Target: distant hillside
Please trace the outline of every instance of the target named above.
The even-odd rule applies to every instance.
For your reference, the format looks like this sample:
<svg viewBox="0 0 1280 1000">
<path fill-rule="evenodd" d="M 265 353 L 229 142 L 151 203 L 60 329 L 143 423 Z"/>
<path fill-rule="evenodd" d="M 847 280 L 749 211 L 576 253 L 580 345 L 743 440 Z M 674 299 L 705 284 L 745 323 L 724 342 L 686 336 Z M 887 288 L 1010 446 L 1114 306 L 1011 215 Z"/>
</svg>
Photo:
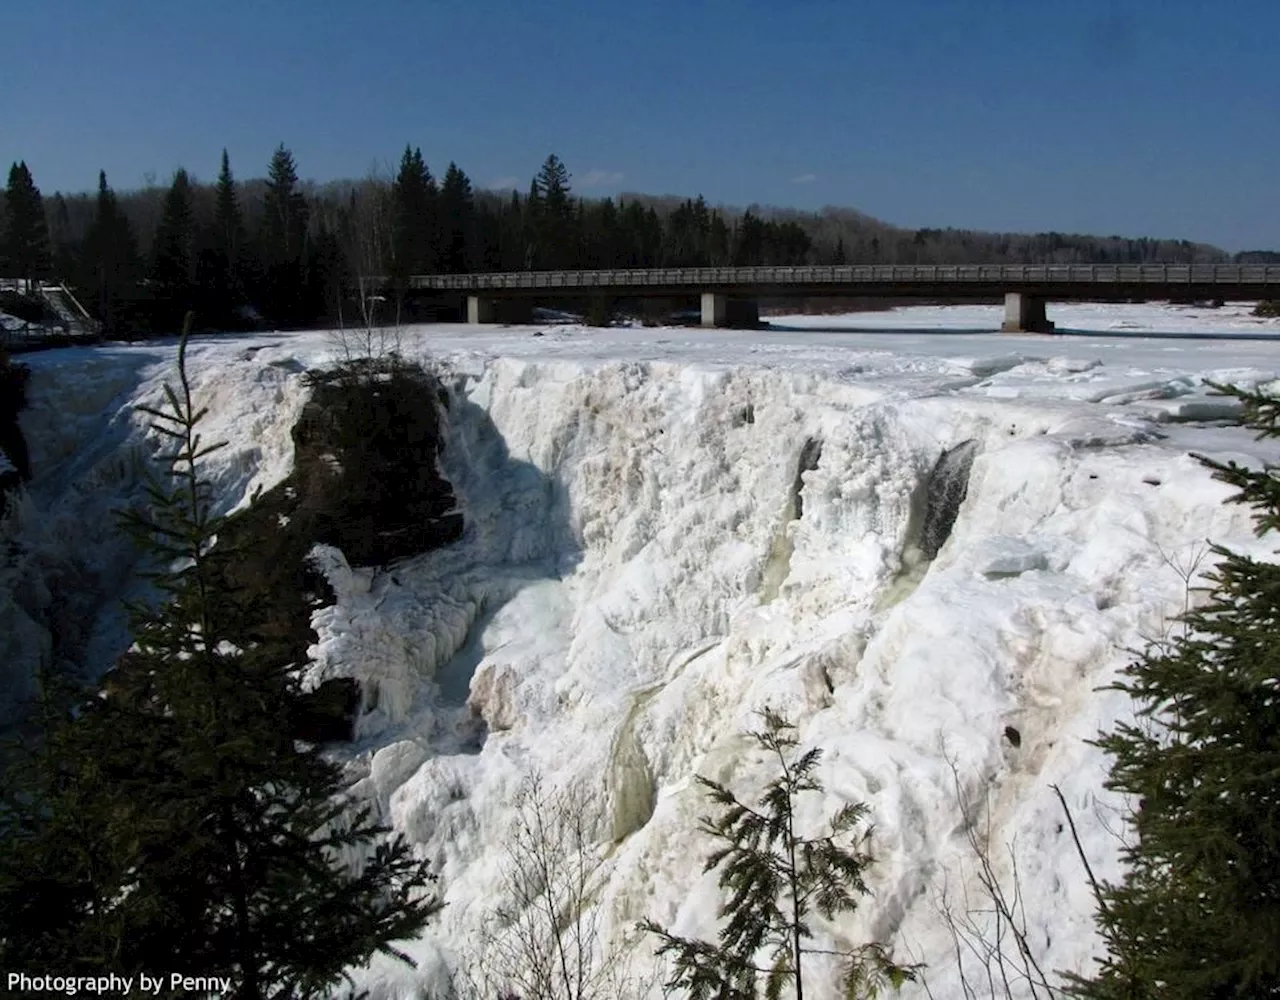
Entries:
<svg viewBox="0 0 1280 1000">
<path fill-rule="evenodd" d="M 711 205 L 731 230 L 747 215 L 770 222 L 795 224 L 808 238 L 805 263 L 832 263 L 841 248 L 844 262 L 920 264 L 1001 263 L 1219 263 L 1232 262 L 1232 255 L 1213 245 L 1177 239 L 1056 233 L 1011 233 L 945 228 L 906 229 L 848 207 L 828 206 L 817 212 L 754 204 L 746 207 Z M 51 233 L 75 243 L 83 239 L 94 214 L 94 196 L 82 193 L 46 198 Z M 161 217 L 165 187 L 116 192 L 121 208 L 132 224 L 145 255 Z M 682 207 L 694 201 L 680 196 L 624 192 L 615 201 L 620 206 L 633 202 L 654 211 L 664 224 Z M 339 180 L 323 184 L 305 183 L 301 187 L 310 199 L 338 204 L 370 183 L 366 180 Z M 265 180 L 256 178 L 238 183 L 248 227 L 252 231 L 260 219 Z M 193 192 L 196 218 L 213 216 L 214 185 L 194 183 Z M 475 192 L 476 208 L 497 211 L 511 196 L 485 190 Z M 1234 255 L 1237 262 L 1280 262 L 1280 251 L 1249 251 Z M 584 198 L 586 206 L 599 205 L 604 199 Z M 322 215 L 313 212 L 313 227 Z"/>
<path fill-rule="evenodd" d="M 749 212 L 767 220 L 797 223 L 810 237 L 815 249 L 815 263 L 828 263 L 840 241 L 848 262 L 920 264 L 1003 263 L 1211 263 L 1231 261 L 1231 255 L 1214 245 L 1174 239 L 1135 238 L 1050 232 L 1031 234 L 952 229 L 908 229 L 883 221 L 849 207 L 828 206 L 817 212 L 754 204 L 745 208 L 717 206 L 732 221 Z M 678 196 L 628 193 L 620 197 L 657 208 L 660 215 L 671 212 L 683 202 Z"/>
<path fill-rule="evenodd" d="M 1244 264 L 1280 264 L 1280 251 L 1251 250 L 1237 253 L 1234 258 L 1234 262 Z"/>
</svg>

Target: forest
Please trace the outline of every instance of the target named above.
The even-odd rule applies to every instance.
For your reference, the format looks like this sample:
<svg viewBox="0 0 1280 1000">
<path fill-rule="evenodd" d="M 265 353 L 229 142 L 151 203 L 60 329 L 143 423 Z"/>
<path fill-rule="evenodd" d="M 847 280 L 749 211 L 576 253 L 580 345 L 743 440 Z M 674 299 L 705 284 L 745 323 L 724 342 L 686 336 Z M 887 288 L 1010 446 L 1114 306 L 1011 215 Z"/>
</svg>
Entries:
<svg viewBox="0 0 1280 1000">
<path fill-rule="evenodd" d="M 624 193 L 616 199 L 577 196 L 567 166 L 554 154 L 547 157 L 524 192 L 477 189 L 459 165 L 450 161 L 437 178 L 417 147 L 406 147 L 398 165 L 372 169 L 365 178 L 319 183 L 301 180 L 293 153 L 281 143 L 270 158 L 266 177 L 237 181 L 225 149 L 215 182 L 203 183 L 185 168 L 177 169 L 167 187 L 150 182 L 139 189 L 116 192 L 99 172 L 97 192 L 43 195 L 25 161 L 12 164 L 0 208 L 0 278 L 59 281 L 72 290 L 108 336 L 174 332 L 189 309 L 201 329 L 290 328 L 368 320 L 369 289 L 395 308 L 383 308 L 379 322 L 416 316 L 406 293 L 409 276 L 417 274 L 616 267 L 776 265 L 864 263 L 937 264 L 984 263 L 1215 263 L 1233 259 L 1217 247 L 1183 240 L 1050 233 L 1016 234 L 950 229 L 903 229 L 845 207 L 806 212 L 783 208 L 710 206 L 705 199 Z M 21 313 L 24 305 L 9 295 L 0 310 Z M 1268 254 L 1250 251 L 1235 258 L 1250 261 Z"/>
</svg>

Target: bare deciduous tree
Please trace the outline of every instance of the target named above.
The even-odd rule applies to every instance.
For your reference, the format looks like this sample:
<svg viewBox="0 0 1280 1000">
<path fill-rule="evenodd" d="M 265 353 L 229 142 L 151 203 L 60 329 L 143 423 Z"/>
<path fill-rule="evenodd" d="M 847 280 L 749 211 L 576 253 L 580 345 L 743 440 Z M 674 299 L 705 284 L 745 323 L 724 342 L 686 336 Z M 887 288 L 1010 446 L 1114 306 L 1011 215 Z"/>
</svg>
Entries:
<svg viewBox="0 0 1280 1000">
<path fill-rule="evenodd" d="M 517 816 L 509 836 L 503 872 L 504 902 L 487 918 L 478 942 L 478 953 L 460 975 L 454 991 L 468 1000 L 621 1000 L 642 994 L 623 957 L 603 954 L 596 896 L 603 883 L 603 853 L 592 834 L 588 797 L 580 790 L 550 790 L 537 775 L 527 781 L 516 802 Z"/>
<path fill-rule="evenodd" d="M 977 892 L 962 886 L 958 899 L 945 879 L 936 892 L 934 906 L 951 939 L 953 961 L 965 1000 L 1004 998 L 1008 1000 L 1065 1000 L 1076 993 L 1047 975 L 1030 937 L 1026 904 L 1018 868 L 1015 843 L 1009 843 L 1010 874 L 1002 881 L 993 861 L 991 846 L 992 835 L 989 802 L 980 807 L 965 794 L 955 759 L 943 750 L 952 775 L 957 803 L 963 816 L 965 835 L 976 866 Z M 1060 791 L 1054 787 L 1075 837 L 1075 826 Z M 921 976 L 926 995 L 935 998 L 927 973 Z M 1077 837 L 1076 846 L 1083 861 L 1084 856 Z M 1093 877 L 1085 860 L 1086 871 L 1091 881 Z"/>
<path fill-rule="evenodd" d="M 337 341 L 347 362 L 362 358 L 379 359 L 391 354 L 399 354 L 401 345 L 399 299 L 395 297 L 393 310 L 386 293 L 393 245 L 393 212 L 391 187 L 386 168 L 374 164 L 363 180 L 351 187 L 345 204 L 338 209 L 336 230 L 343 253 L 352 269 L 360 315 L 358 331 L 346 328 L 339 302 Z"/>
</svg>

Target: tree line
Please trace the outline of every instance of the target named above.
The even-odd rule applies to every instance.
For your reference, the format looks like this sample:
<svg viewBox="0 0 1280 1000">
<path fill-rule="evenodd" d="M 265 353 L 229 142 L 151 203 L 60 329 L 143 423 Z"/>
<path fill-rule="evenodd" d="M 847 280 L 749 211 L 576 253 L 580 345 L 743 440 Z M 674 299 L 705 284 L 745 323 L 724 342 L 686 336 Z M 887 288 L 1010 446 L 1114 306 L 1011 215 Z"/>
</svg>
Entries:
<svg viewBox="0 0 1280 1000">
<path fill-rule="evenodd" d="M 1224 262 L 1231 258 L 1219 248 L 1183 240 L 1133 239 L 1057 233 L 1013 234 L 951 229 L 901 229 L 846 208 L 804 212 L 750 206 L 744 210 L 709 206 L 704 199 L 623 194 L 618 199 L 575 196 L 567 167 L 555 154 L 548 156 L 524 193 L 477 190 L 465 172 L 451 161 L 437 180 L 418 148 L 406 147 L 397 170 L 372 170 L 366 178 L 317 184 L 300 180 L 294 156 L 282 143 L 271 156 L 265 179 L 236 181 L 225 150 L 215 183 L 201 184 L 184 168 L 177 169 L 167 189 L 150 184 L 140 190 L 116 193 L 100 171 L 96 194 L 42 194 L 25 162 L 12 164 L 0 209 L 0 277 L 61 281 L 74 289 L 108 334 L 175 330 L 189 308 L 200 326 L 215 328 L 286 327 L 369 319 L 369 303 L 389 279 L 401 306 L 411 274 L 542 269 L 887 263 L 902 264 Z"/>
</svg>

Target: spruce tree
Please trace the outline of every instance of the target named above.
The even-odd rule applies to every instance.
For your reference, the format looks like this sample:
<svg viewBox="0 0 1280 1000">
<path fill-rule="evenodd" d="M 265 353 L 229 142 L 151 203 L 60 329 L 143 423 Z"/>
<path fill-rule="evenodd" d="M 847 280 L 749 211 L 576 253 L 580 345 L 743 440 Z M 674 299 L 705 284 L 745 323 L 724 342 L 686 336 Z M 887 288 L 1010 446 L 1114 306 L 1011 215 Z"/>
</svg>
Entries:
<svg viewBox="0 0 1280 1000">
<path fill-rule="evenodd" d="M 69 285 L 79 285 L 77 278 L 82 251 L 80 244 L 73 236 L 69 210 L 66 199 L 57 191 L 49 202 L 49 221 L 50 243 L 52 248 L 50 273 L 54 279 Z"/>
<path fill-rule="evenodd" d="M 13 277 L 34 281 L 44 280 L 50 276 L 51 262 L 47 221 L 42 197 L 25 162 L 13 163 L 9 172 L 6 193 L 5 227 L 0 247 L 0 269 L 5 277 Z"/>
<path fill-rule="evenodd" d="M 107 183 L 105 172 L 100 172 L 95 213 L 86 237 L 84 272 L 90 276 L 90 298 L 105 335 L 118 335 L 127 324 L 130 305 L 135 297 L 141 269 L 135 235 L 127 217 L 120 209 L 116 196 Z"/>
<path fill-rule="evenodd" d="M 297 172 L 292 153 L 281 143 L 270 161 L 263 207 L 264 211 L 259 240 L 262 263 L 266 272 L 264 276 L 265 304 L 269 316 L 279 323 L 294 324 L 305 319 L 304 266 L 308 258 L 307 236 L 310 212 L 306 197 L 299 189 Z"/>
<path fill-rule="evenodd" d="M 574 209 L 571 198 L 570 177 L 566 167 L 555 154 L 550 154 L 534 179 L 533 189 L 537 191 L 539 208 L 537 220 L 539 226 L 538 243 L 543 253 L 539 267 L 553 269 L 571 266 L 577 250 L 574 228 Z"/>
<path fill-rule="evenodd" d="M 711 216 L 708 238 L 708 266 L 724 266 L 729 263 L 730 257 L 731 233 L 723 217 L 718 211 L 714 211 Z"/>
<path fill-rule="evenodd" d="M 1232 1000 L 1280 996 L 1280 726 L 1280 566 L 1214 546 L 1220 561 L 1209 575 L 1208 602 L 1181 616 L 1182 629 L 1128 666 L 1115 687 L 1136 700 L 1136 722 L 1122 723 L 1098 742 L 1114 758 L 1107 787 L 1125 793 L 1137 804 L 1127 821 L 1133 835 L 1122 853 L 1127 867 L 1122 881 L 1101 887 L 1098 920 L 1108 951 L 1094 980 L 1080 990 L 1086 996 L 1132 1000 Z M 1259 537 L 1280 528 L 1280 482 L 1275 464 L 1258 470 L 1199 457 L 1218 479 L 1239 489 L 1229 500 L 1254 507 Z M 1261 392 L 1214 386 L 1243 403 L 1242 423 L 1266 438 L 1280 436 L 1280 401 Z"/>
<path fill-rule="evenodd" d="M 618 214 L 612 198 L 605 198 L 598 207 L 597 232 L 596 266 L 607 268 L 618 267 L 622 252 L 620 243 Z"/>
<path fill-rule="evenodd" d="M 546 267 L 543 237 L 543 220 L 545 209 L 536 177 L 531 183 L 521 217 L 524 251 L 523 269 L 531 270 Z"/>
<path fill-rule="evenodd" d="M 412 274 L 435 273 L 439 266 L 440 248 L 439 191 L 420 150 L 406 146 L 392 190 L 393 208 L 393 244 L 392 251 L 394 274 L 398 288 L 403 289 Z"/>
<path fill-rule="evenodd" d="M 155 322 L 162 330 L 176 328 L 191 305 L 195 290 L 195 234 L 192 201 L 193 197 L 190 179 L 185 169 L 178 168 L 164 199 L 162 214 L 153 242 L 150 275 L 156 301 Z"/>
<path fill-rule="evenodd" d="M 498 242 L 494 269 L 502 271 L 515 271 L 523 269 L 526 263 L 526 247 L 523 216 L 525 212 L 525 208 L 518 192 L 513 190 L 509 200 L 498 207 L 498 224 L 495 236 Z"/>
<path fill-rule="evenodd" d="M 160 608 L 133 607 L 134 647 L 118 666 L 104 695 L 45 711 L 45 737 L 23 765 L 5 772 L 21 779 L 0 804 L 0 963 L 5 967 L 127 974 L 160 969 L 230 975 L 236 1000 L 324 997 L 377 951 L 397 954 L 393 942 L 414 936 L 440 904 L 425 892 L 432 878 L 402 840 L 385 841 L 369 810 L 346 803 L 341 770 L 316 747 L 298 742 L 292 733 L 301 698 L 298 664 L 281 663 L 256 626 L 260 611 L 226 586 L 225 564 L 234 554 L 218 539 L 226 521 L 214 513 L 212 491 L 201 465 L 218 446 L 204 443 L 185 363 L 185 332 L 178 354 L 179 387 L 165 386 L 165 407 L 144 409 L 171 447 L 163 458 L 171 479 L 150 484 L 150 509 L 125 516 L 130 528 L 158 566 L 150 576 L 165 600 Z"/>
<path fill-rule="evenodd" d="M 274 153 L 269 165 L 264 204 L 263 229 L 263 243 L 271 262 L 298 260 L 301 255 L 309 216 L 305 197 L 298 189 L 299 182 L 293 155 L 282 143 Z"/>
<path fill-rule="evenodd" d="M 443 178 L 440 190 L 440 204 L 442 223 L 443 268 L 446 273 L 467 273 L 471 268 L 475 238 L 475 208 L 471 182 L 465 173 L 451 161 Z"/>
<path fill-rule="evenodd" d="M 748 209 L 739 221 L 733 240 L 732 261 L 733 266 L 749 266 L 764 264 L 766 228 L 763 220 Z"/>
<path fill-rule="evenodd" d="M 723 922 L 717 944 L 676 936 L 649 920 L 641 926 L 661 939 L 657 954 L 673 956 L 675 971 L 665 989 L 687 991 L 688 1000 L 757 1000 L 762 982 L 767 1000 L 778 1000 L 788 983 L 794 1000 L 804 1000 L 804 956 L 814 952 L 804 943 L 813 937 L 808 918 L 815 911 L 827 919 L 856 911 L 859 897 L 868 893 L 863 873 L 874 861 L 868 850 L 869 831 L 857 832 L 868 811 L 864 803 L 848 803 L 830 819 L 830 835 L 806 839 L 796 828 L 795 811 L 798 796 L 824 790 L 813 773 L 823 752 L 815 748 L 794 759 L 799 742 L 793 725 L 772 710 L 762 712 L 764 728 L 749 734 L 755 744 L 776 762 L 779 773 L 753 806 L 743 803 L 725 786 L 698 775 L 697 780 L 721 809 L 719 817 L 704 817 L 699 828 L 721 844 L 706 860 L 704 873 L 723 866 L 717 883 L 729 895 L 718 910 Z M 915 978 L 913 968 L 895 965 L 883 947 L 872 942 L 845 953 L 841 987 L 849 998 L 874 996 L 885 985 L 895 988 Z"/>
<path fill-rule="evenodd" d="M 227 315 L 245 301 L 245 255 L 247 239 L 237 188 L 231 170 L 227 151 L 223 148 L 219 175 L 216 186 L 213 226 L 209 241 L 210 255 L 202 283 L 216 310 Z"/>
</svg>

